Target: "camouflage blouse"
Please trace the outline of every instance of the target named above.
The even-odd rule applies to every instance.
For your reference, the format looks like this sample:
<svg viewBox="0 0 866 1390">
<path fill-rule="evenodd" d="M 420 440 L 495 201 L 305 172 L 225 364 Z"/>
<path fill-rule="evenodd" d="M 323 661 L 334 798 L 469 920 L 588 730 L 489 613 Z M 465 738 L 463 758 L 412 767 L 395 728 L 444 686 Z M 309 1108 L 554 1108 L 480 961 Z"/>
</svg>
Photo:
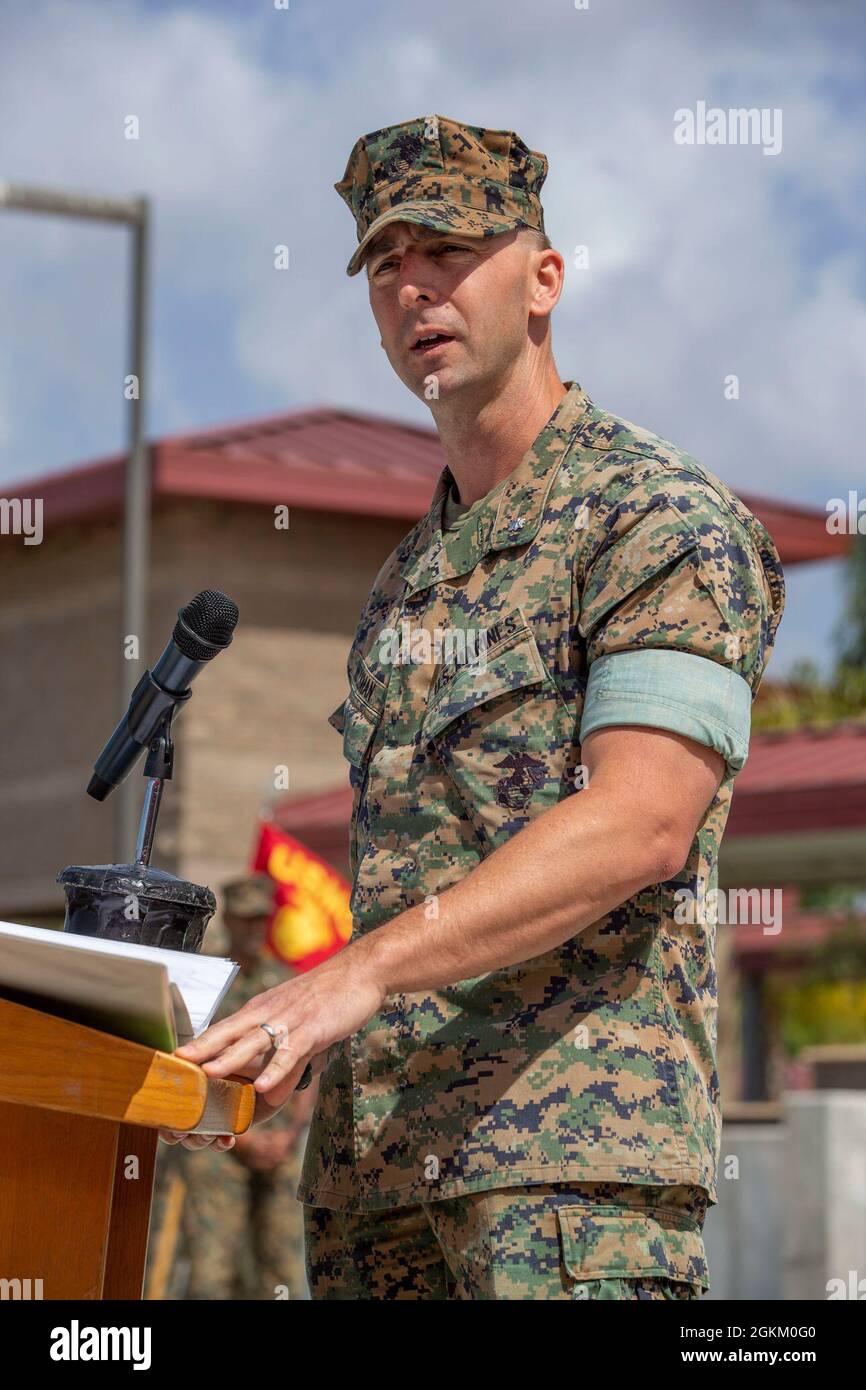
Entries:
<svg viewBox="0 0 866 1390">
<path fill-rule="evenodd" d="M 442 512 L 453 479 L 445 468 L 429 511 L 383 565 L 363 610 L 348 659 L 348 697 L 330 721 L 341 734 L 353 792 L 350 850 L 355 934 L 370 932 L 411 906 L 424 904 L 430 932 L 437 931 L 437 897 L 531 820 L 584 786 L 580 738 L 605 725 L 635 724 L 676 731 L 724 754 L 727 772 L 701 823 L 681 874 L 647 888 L 555 949 L 526 962 L 428 993 L 394 995 L 360 1032 L 333 1050 L 321 1084 L 298 1196 L 312 1205 L 358 1210 L 391 1207 L 487 1189 L 576 1180 L 699 1185 L 714 1201 L 720 1124 L 716 1047 L 717 994 L 711 914 L 683 924 L 675 916 L 678 890 L 700 894 L 713 886 L 734 776 L 747 756 L 750 706 L 770 653 L 785 596 L 778 554 L 766 530 L 728 489 L 690 457 L 654 435 L 598 409 L 574 382 L 508 482 L 442 530 Z"/>
</svg>

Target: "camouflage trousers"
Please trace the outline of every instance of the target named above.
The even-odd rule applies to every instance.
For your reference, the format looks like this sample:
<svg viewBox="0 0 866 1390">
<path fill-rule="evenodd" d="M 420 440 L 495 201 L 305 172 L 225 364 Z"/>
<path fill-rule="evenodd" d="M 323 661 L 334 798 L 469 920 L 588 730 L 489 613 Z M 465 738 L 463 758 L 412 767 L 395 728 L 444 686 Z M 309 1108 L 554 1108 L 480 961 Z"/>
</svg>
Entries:
<svg viewBox="0 0 866 1390">
<path fill-rule="evenodd" d="M 708 1198 L 702 1189 L 593 1182 L 544 1185 L 489 1191 L 378 1212 L 351 1213 L 304 1206 L 307 1276 L 313 1300 L 377 1299 L 492 1300 L 654 1300 L 699 1298 L 709 1285 L 702 1231 Z"/>
</svg>

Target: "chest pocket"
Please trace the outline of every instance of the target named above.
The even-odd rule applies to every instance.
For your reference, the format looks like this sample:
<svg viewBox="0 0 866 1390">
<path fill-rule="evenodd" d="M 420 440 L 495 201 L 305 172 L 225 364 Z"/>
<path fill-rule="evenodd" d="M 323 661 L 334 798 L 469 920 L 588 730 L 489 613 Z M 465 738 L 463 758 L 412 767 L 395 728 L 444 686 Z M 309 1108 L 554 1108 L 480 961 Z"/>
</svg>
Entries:
<svg viewBox="0 0 866 1390">
<path fill-rule="evenodd" d="M 575 789 L 569 783 L 569 768 L 576 764 L 576 719 L 547 669 L 526 619 L 519 611 L 503 618 L 488 630 L 484 659 L 443 670 L 435 683 L 421 731 L 421 742 L 433 749 L 453 781 L 465 809 L 485 845 L 491 848 L 516 830 L 530 816 Z"/>
<path fill-rule="evenodd" d="M 343 736 L 343 754 L 354 769 L 362 769 L 366 763 L 371 744 L 382 717 L 387 688 L 384 682 L 377 677 L 359 654 L 353 653 L 349 665 L 350 690 L 345 700 L 330 716 L 328 722 Z"/>
<path fill-rule="evenodd" d="M 349 693 L 343 703 L 331 715 L 328 722 L 342 735 L 343 753 L 349 764 L 349 775 L 353 798 L 349 838 L 349 868 L 353 880 L 357 869 L 360 837 L 367 833 L 367 819 L 363 804 L 363 796 L 372 744 L 382 719 L 387 690 L 387 686 L 370 668 L 359 653 L 352 652 L 349 662 Z"/>
</svg>

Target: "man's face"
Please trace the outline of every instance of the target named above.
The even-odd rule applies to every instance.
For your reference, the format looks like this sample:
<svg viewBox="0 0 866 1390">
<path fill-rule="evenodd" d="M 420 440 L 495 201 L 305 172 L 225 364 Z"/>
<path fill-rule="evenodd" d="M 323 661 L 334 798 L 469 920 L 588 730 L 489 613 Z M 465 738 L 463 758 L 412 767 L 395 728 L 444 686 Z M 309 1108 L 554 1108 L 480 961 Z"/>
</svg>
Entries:
<svg viewBox="0 0 866 1390">
<path fill-rule="evenodd" d="M 487 238 L 435 232 L 406 221 L 389 224 L 373 242 L 366 261 L 370 302 L 386 354 L 396 374 L 413 393 L 426 400 L 425 381 L 434 375 L 439 397 L 487 383 L 492 386 L 504 378 L 527 346 L 538 254 L 535 241 L 514 231 Z M 419 341 L 419 336 L 436 332 L 442 335 L 427 345 Z"/>
</svg>

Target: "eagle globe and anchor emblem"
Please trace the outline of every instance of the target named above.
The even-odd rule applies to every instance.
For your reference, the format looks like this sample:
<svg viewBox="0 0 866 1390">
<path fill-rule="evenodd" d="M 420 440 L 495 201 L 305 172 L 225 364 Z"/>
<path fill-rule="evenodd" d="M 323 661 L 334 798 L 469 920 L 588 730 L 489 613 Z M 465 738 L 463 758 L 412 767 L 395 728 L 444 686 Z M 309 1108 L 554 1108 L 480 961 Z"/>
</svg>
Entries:
<svg viewBox="0 0 866 1390">
<path fill-rule="evenodd" d="M 507 755 L 501 762 L 494 764 L 495 768 L 508 769 L 508 775 L 502 777 L 496 784 L 496 800 L 500 805 L 513 810 L 524 810 L 530 802 L 534 791 L 543 785 L 547 776 L 547 766 L 539 759 L 526 752 L 514 752 Z"/>
</svg>

